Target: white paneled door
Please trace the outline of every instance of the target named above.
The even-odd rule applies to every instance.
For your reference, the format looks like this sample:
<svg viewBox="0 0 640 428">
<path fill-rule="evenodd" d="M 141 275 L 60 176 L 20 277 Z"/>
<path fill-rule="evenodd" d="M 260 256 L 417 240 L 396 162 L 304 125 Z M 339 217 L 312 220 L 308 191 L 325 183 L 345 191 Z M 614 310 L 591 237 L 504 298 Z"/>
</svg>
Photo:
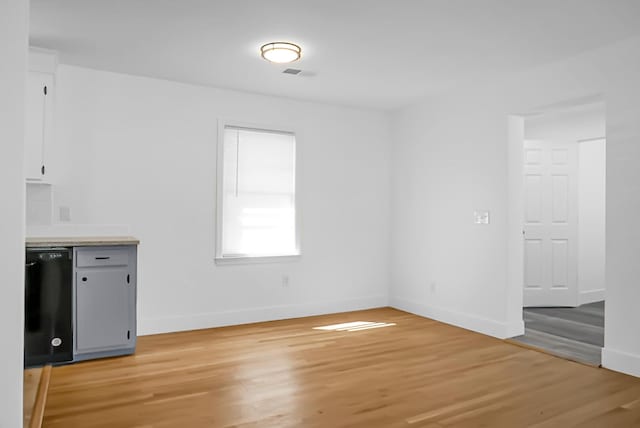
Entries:
<svg viewBox="0 0 640 428">
<path fill-rule="evenodd" d="M 577 247 L 578 167 L 578 159 L 577 146 L 575 142 L 563 144 L 544 140 L 525 140 L 524 145 L 524 174 L 525 196 L 524 225 L 524 306 L 577 306 L 578 299 L 577 262 Z"/>
</svg>

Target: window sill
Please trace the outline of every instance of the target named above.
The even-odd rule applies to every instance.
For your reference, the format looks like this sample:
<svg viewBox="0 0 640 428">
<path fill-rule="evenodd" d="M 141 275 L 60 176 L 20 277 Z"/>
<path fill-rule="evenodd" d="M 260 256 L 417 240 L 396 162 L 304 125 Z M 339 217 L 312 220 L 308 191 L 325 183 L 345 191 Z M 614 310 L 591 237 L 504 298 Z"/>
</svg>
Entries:
<svg viewBox="0 0 640 428">
<path fill-rule="evenodd" d="M 277 263 L 286 263 L 300 260 L 301 254 L 293 254 L 291 255 L 265 256 L 248 256 L 226 257 L 216 257 L 214 262 L 218 265 L 233 265 L 254 264 Z"/>
</svg>

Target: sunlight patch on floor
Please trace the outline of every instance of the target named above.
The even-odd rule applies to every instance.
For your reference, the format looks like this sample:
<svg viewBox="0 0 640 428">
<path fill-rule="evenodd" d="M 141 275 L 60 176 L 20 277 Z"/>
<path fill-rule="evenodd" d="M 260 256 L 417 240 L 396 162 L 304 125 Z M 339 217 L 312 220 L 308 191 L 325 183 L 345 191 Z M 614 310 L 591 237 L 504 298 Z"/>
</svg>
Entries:
<svg viewBox="0 0 640 428">
<path fill-rule="evenodd" d="M 315 330 L 334 331 L 358 331 L 378 328 L 394 326 L 397 324 L 395 323 L 372 322 L 364 321 L 357 321 L 355 322 L 343 323 L 317 327 L 312 328 Z"/>
</svg>

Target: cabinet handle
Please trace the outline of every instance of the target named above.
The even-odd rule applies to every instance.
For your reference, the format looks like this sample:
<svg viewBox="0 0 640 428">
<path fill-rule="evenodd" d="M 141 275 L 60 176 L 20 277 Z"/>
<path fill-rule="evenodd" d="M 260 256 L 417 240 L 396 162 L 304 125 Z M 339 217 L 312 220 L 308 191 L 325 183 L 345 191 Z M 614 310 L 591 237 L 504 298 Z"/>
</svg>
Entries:
<svg viewBox="0 0 640 428">
<path fill-rule="evenodd" d="M 95 257 L 95 260 L 108 260 L 111 258 L 108 256 L 103 256 L 99 257 Z"/>
<path fill-rule="evenodd" d="M 82 282 L 86 282 L 87 281 L 87 277 L 82 277 Z"/>
<path fill-rule="evenodd" d="M 45 175 L 45 167 L 43 164 L 41 167 L 41 175 Z"/>
<path fill-rule="evenodd" d="M 130 340 L 130 330 L 128 330 L 127 333 L 127 340 Z"/>
<path fill-rule="evenodd" d="M 130 274 L 127 274 L 126 280 L 129 285 L 130 282 Z"/>
</svg>

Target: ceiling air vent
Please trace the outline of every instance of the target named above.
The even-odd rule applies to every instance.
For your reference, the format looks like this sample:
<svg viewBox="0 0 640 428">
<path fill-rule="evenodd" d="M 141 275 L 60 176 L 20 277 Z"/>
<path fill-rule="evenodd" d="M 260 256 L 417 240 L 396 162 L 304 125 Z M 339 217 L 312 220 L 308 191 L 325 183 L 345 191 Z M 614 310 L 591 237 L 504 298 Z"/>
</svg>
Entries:
<svg viewBox="0 0 640 428">
<path fill-rule="evenodd" d="M 283 71 L 284 74 L 298 75 L 303 70 L 298 69 L 288 68 Z"/>
</svg>

